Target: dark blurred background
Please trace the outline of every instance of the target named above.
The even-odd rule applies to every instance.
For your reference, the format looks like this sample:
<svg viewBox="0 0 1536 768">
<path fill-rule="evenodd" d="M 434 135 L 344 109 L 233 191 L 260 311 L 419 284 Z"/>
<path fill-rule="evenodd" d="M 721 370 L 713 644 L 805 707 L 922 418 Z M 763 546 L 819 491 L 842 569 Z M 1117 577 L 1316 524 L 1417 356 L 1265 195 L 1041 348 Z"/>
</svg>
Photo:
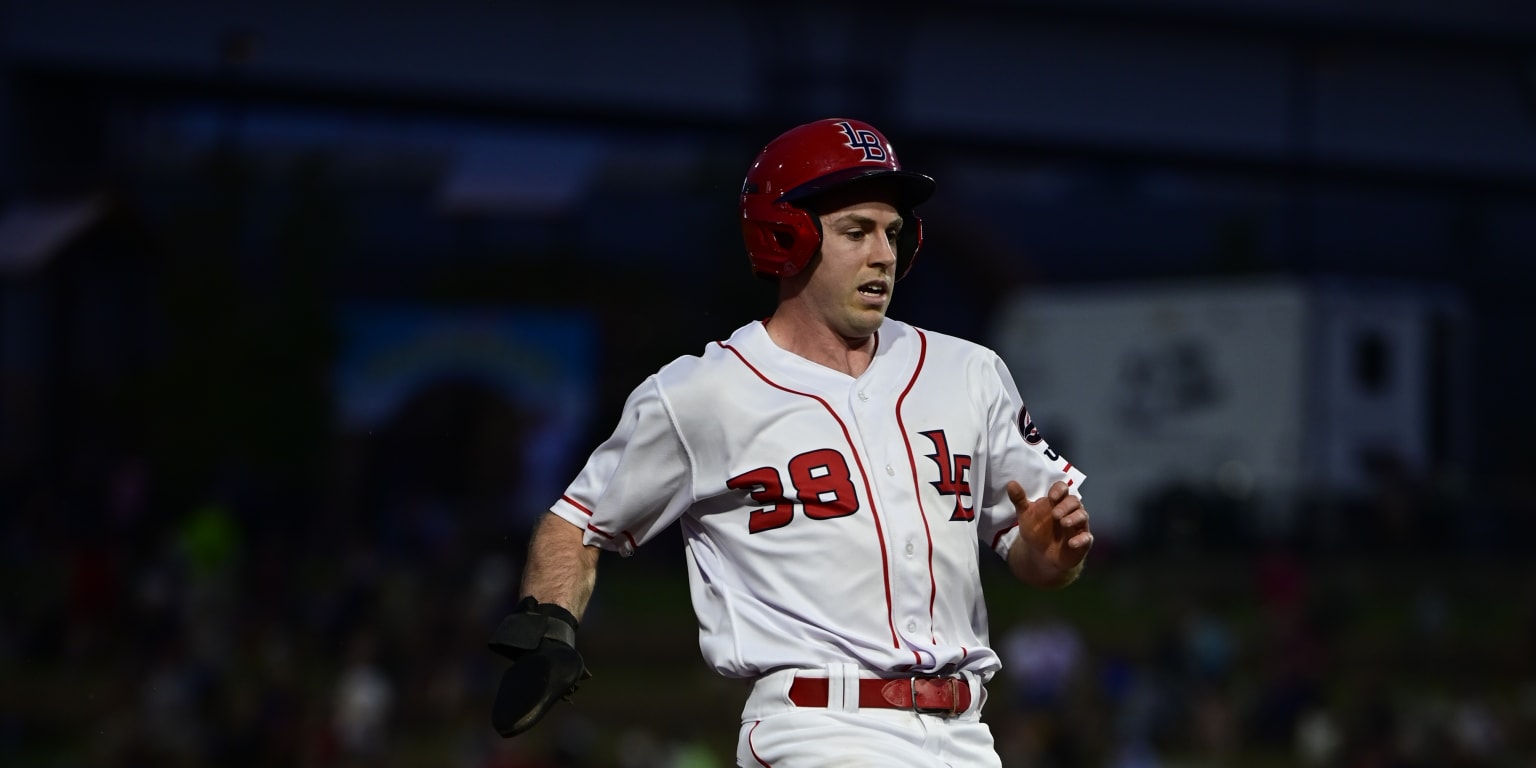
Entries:
<svg viewBox="0 0 1536 768">
<path fill-rule="evenodd" d="M 489 727 L 488 706 L 502 665 L 482 644 L 515 595 L 529 525 L 563 489 L 644 375 L 771 310 L 771 294 L 750 277 L 735 222 L 739 180 L 763 143 L 799 122 L 834 115 L 867 119 L 890 135 L 906 165 L 937 177 L 923 253 L 895 302 L 895 317 L 995 346 L 1010 364 L 1045 436 L 1090 475 L 1084 492 L 1100 535 L 1087 576 L 1063 593 L 1031 593 L 987 565 L 993 634 L 1008 667 L 992 683 L 986 712 L 1008 766 L 1536 766 L 1536 576 L 1529 566 L 1535 504 L 1536 8 L 1524 0 L 956 0 L 944 3 L 754 2 L 141 2 L 0 0 L 0 764 L 11 766 L 728 766 L 745 688 L 716 678 L 700 663 L 675 531 L 625 561 L 606 556 L 582 641 L 596 678 L 530 736 L 503 742 Z"/>
</svg>

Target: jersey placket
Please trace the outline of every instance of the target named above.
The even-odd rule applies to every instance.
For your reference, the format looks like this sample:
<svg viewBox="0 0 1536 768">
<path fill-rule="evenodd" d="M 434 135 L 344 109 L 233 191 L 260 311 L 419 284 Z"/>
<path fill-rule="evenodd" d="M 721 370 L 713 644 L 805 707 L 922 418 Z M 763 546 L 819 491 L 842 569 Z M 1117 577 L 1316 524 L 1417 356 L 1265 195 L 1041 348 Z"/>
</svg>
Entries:
<svg viewBox="0 0 1536 768">
<path fill-rule="evenodd" d="M 896 392 L 874 384 L 867 376 L 855 381 L 850 389 L 848 403 L 862 449 L 872 462 L 874 503 L 884 512 L 886 545 L 891 560 L 893 615 L 896 630 L 904 645 L 914 654 L 910 662 L 922 666 L 931 665 L 931 618 L 928 611 L 932 585 L 927 536 L 922 512 L 911 492 L 905 455 L 898 453 L 904 444 L 895 416 Z"/>
</svg>

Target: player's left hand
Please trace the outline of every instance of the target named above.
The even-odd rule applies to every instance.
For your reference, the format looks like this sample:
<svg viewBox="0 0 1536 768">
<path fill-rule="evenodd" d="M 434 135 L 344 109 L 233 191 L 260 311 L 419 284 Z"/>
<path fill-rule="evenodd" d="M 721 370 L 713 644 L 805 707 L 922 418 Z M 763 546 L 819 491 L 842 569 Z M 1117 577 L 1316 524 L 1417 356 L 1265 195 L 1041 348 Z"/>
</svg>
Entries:
<svg viewBox="0 0 1536 768">
<path fill-rule="evenodd" d="M 1078 497 L 1069 493 L 1066 482 L 1055 482 L 1046 495 L 1034 500 L 1029 499 L 1021 485 L 1015 481 L 1010 481 L 1005 488 L 1016 509 L 1022 543 L 1029 547 L 1031 558 L 1036 560 L 1037 565 L 1059 573 L 1064 582 L 1076 577 L 1074 570 L 1080 567 L 1092 546 L 1094 538 L 1089 528 L 1088 512 Z"/>
</svg>

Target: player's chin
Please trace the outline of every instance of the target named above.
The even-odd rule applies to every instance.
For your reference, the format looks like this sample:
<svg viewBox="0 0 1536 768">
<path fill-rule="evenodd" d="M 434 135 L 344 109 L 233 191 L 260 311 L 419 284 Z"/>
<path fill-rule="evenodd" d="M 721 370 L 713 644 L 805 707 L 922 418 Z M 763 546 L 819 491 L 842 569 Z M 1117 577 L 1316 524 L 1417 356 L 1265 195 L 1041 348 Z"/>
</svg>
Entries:
<svg viewBox="0 0 1536 768">
<path fill-rule="evenodd" d="M 851 316 L 847 319 L 848 329 L 852 332 L 845 335 L 860 337 L 872 334 L 879 329 L 885 317 L 885 308 L 882 306 L 877 308 L 864 307 L 851 313 Z"/>
</svg>

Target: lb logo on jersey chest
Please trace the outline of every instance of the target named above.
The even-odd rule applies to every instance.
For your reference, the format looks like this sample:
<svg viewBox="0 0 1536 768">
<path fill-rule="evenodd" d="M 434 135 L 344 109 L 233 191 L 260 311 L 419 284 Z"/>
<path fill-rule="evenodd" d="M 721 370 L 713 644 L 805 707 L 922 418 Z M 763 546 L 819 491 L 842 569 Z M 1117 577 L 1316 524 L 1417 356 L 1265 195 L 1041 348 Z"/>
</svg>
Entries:
<svg viewBox="0 0 1536 768">
<path fill-rule="evenodd" d="M 920 434 L 932 442 L 936 453 L 925 455 L 939 466 L 939 480 L 929 482 L 942 496 L 953 496 L 955 500 L 950 521 L 971 521 L 975 516 L 970 480 L 971 456 L 967 454 L 952 454 L 947 437 L 943 429 L 920 432 Z"/>
<path fill-rule="evenodd" d="M 836 124 L 848 138 L 846 145 L 852 149 L 862 151 L 864 162 L 885 162 L 887 158 L 887 153 L 877 134 L 870 130 L 853 128 L 849 122 L 844 121 Z"/>
</svg>

